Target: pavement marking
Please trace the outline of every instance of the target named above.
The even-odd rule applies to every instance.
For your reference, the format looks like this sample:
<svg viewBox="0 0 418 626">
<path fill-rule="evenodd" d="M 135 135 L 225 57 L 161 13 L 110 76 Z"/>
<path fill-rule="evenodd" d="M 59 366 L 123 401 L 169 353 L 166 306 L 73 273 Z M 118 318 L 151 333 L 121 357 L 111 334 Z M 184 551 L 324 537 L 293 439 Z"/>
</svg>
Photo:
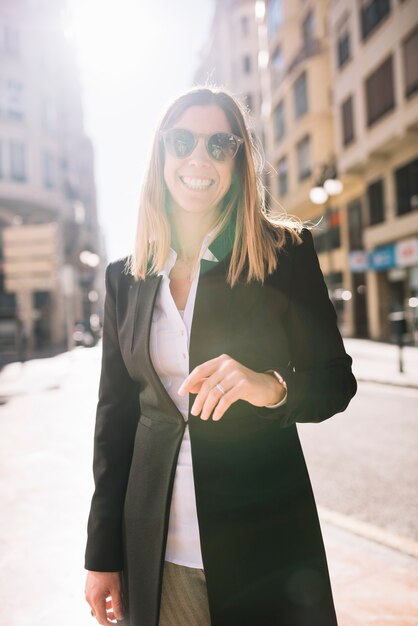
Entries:
<svg viewBox="0 0 418 626">
<path fill-rule="evenodd" d="M 327 522 L 361 536 L 362 537 L 384 545 L 390 548 L 394 549 L 411 556 L 418 558 L 418 542 L 408 538 L 397 535 L 368 523 L 359 521 L 348 516 L 318 505 L 318 513 L 321 521 Z"/>
</svg>

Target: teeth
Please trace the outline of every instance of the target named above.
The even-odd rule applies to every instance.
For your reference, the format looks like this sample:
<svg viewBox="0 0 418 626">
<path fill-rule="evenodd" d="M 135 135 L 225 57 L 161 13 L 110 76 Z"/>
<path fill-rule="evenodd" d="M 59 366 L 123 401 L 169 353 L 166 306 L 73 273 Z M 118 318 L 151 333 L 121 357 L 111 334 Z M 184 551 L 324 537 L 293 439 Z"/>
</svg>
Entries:
<svg viewBox="0 0 418 626">
<path fill-rule="evenodd" d="M 185 177 L 181 177 L 182 182 L 190 189 L 195 190 L 204 190 L 208 188 L 215 182 L 211 179 L 201 178 Z"/>
</svg>

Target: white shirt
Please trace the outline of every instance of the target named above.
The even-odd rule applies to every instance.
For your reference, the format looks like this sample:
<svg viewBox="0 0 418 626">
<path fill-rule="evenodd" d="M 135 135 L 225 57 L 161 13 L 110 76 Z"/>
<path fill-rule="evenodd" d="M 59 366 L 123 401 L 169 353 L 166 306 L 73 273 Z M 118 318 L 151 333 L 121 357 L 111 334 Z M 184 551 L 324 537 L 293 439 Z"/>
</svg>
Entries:
<svg viewBox="0 0 418 626">
<path fill-rule="evenodd" d="M 163 270 L 158 274 L 163 276 L 157 295 L 154 308 L 150 338 L 150 355 L 155 369 L 168 393 L 186 421 L 188 421 L 189 395 L 179 397 L 178 390 L 189 373 L 189 343 L 199 272 L 193 278 L 184 312 L 178 310 L 171 293 L 169 274 L 177 259 L 177 253 L 171 249 Z M 198 521 L 196 507 L 189 429 L 186 425 L 179 453 L 172 496 L 165 560 L 181 565 L 202 569 L 203 565 L 201 553 Z M 216 262 L 217 260 L 207 247 L 213 233 L 212 230 L 204 239 L 200 252 L 200 258 Z"/>
</svg>

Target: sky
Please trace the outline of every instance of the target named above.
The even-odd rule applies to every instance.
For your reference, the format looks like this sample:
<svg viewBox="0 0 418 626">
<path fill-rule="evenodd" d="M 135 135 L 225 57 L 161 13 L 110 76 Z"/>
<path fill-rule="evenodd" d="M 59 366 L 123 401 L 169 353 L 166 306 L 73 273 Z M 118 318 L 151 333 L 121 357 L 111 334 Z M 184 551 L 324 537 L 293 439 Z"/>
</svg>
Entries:
<svg viewBox="0 0 418 626">
<path fill-rule="evenodd" d="M 75 47 L 81 75 L 85 130 L 93 142 L 95 154 L 95 167 L 99 220 L 104 231 L 107 257 L 108 262 L 132 252 L 141 181 L 146 167 L 156 124 L 167 103 L 180 92 L 193 84 L 193 76 L 199 62 L 200 53 L 208 38 L 213 12 L 213 0 L 162 0 L 150 3 L 143 0 L 69 0 L 69 10 L 66 20 L 67 36 Z"/>
</svg>

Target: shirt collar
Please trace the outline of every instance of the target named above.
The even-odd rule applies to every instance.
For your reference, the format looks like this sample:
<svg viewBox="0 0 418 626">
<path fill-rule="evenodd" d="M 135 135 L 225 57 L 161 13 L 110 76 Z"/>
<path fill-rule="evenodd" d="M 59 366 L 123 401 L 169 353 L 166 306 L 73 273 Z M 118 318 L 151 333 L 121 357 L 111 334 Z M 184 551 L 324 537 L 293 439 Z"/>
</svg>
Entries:
<svg viewBox="0 0 418 626">
<path fill-rule="evenodd" d="M 209 249 L 208 245 L 212 238 L 215 232 L 216 228 L 212 228 L 203 239 L 199 254 L 199 260 L 205 259 L 203 260 L 214 262 L 218 262 L 218 260 L 211 250 Z M 176 251 L 171 247 L 169 251 L 168 257 L 164 266 L 158 274 L 160 276 L 168 276 L 176 261 L 178 256 Z"/>
</svg>

